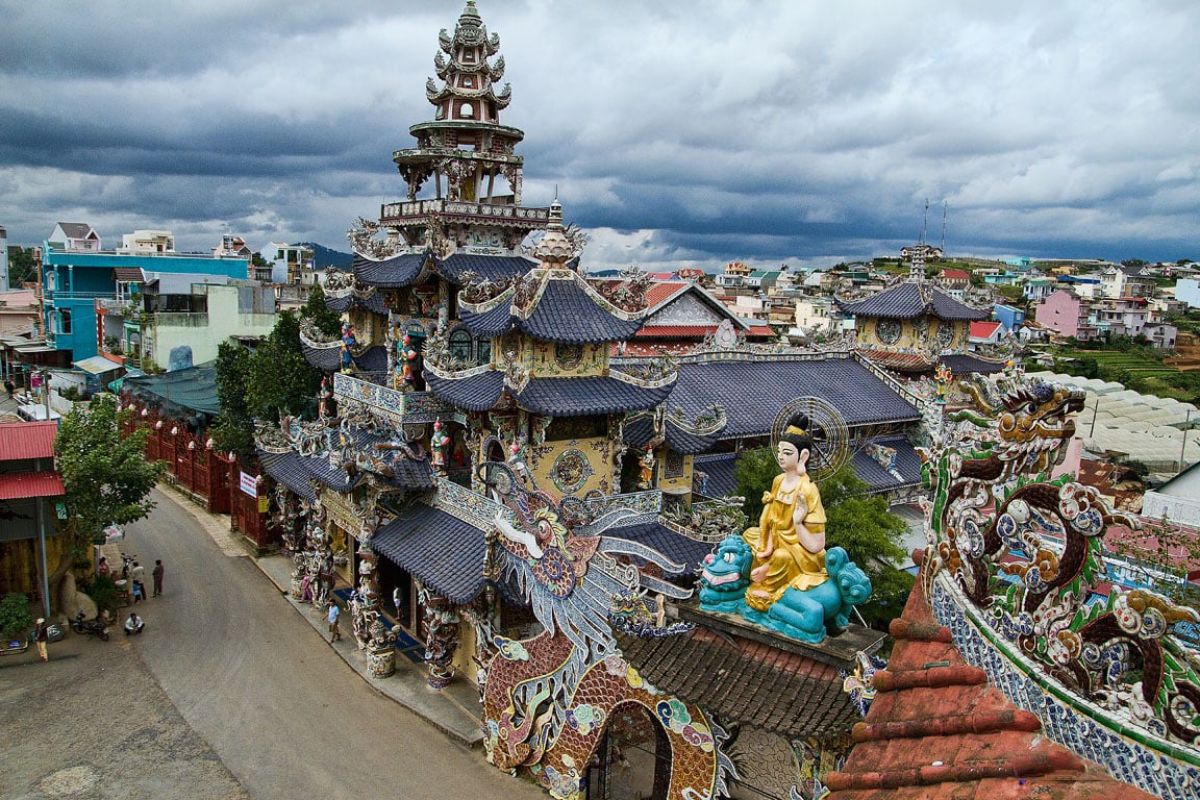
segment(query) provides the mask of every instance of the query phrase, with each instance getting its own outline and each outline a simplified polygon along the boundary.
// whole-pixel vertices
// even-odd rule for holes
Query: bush
[[[27,595],[20,593],[9,593],[0,602],[0,634],[5,642],[20,639],[34,625],[34,619],[29,610]]]
[[[112,612],[116,610],[118,594],[116,584],[109,576],[97,575],[81,589],[96,603],[98,611],[105,610]]]

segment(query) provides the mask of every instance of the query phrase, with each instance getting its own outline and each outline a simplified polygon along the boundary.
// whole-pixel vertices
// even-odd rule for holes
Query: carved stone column
[[[451,601],[433,593],[422,586],[419,590],[419,598],[424,610],[427,641],[424,657],[428,673],[427,682],[430,687],[436,690],[442,690],[451,682],[454,673],[452,664],[454,653],[458,646],[460,617]]]

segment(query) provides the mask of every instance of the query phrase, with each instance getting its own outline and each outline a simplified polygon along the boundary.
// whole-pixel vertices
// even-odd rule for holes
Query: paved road
[[[247,800],[247,796],[210,746],[186,723],[134,651],[132,643],[119,633],[108,642],[72,635],[50,646],[50,663],[38,664],[34,650],[0,659],[0,797],[4,800],[45,800],[62,796],[78,800],[165,800]]]
[[[481,752],[467,750],[421,719],[376,693],[334,653],[247,557],[225,553],[174,496],[156,490],[153,497],[158,506],[148,519],[130,526],[126,551],[134,551],[148,570],[157,557],[166,565],[165,596],[144,603],[147,633],[134,642],[148,666],[185,719],[212,747],[255,800],[313,798],[545,798],[537,787],[508,776],[485,763]]]

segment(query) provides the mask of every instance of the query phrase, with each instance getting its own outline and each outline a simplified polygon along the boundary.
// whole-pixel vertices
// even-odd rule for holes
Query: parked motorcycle
[[[107,625],[99,619],[89,620],[84,619],[84,613],[81,611],[76,617],[69,621],[73,631],[78,634],[85,634],[89,636],[97,636],[103,641],[107,641],[109,637]]]

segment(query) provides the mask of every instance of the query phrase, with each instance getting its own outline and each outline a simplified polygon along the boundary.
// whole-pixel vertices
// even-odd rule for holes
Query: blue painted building
[[[1023,325],[1025,318],[1025,311],[1015,307],[1004,304],[995,304],[993,311],[993,318],[1001,323],[1006,330],[1010,332]]]
[[[47,337],[59,351],[70,351],[69,361],[77,361],[97,355],[100,335],[96,310],[97,302],[126,305],[131,297],[123,289],[131,284],[124,280],[131,272],[212,274],[241,279],[247,278],[247,260],[240,257],[217,258],[206,254],[124,252],[67,248],[56,242],[43,242],[42,277],[45,303],[44,308]],[[118,281],[122,281],[122,291],[118,292]]]

